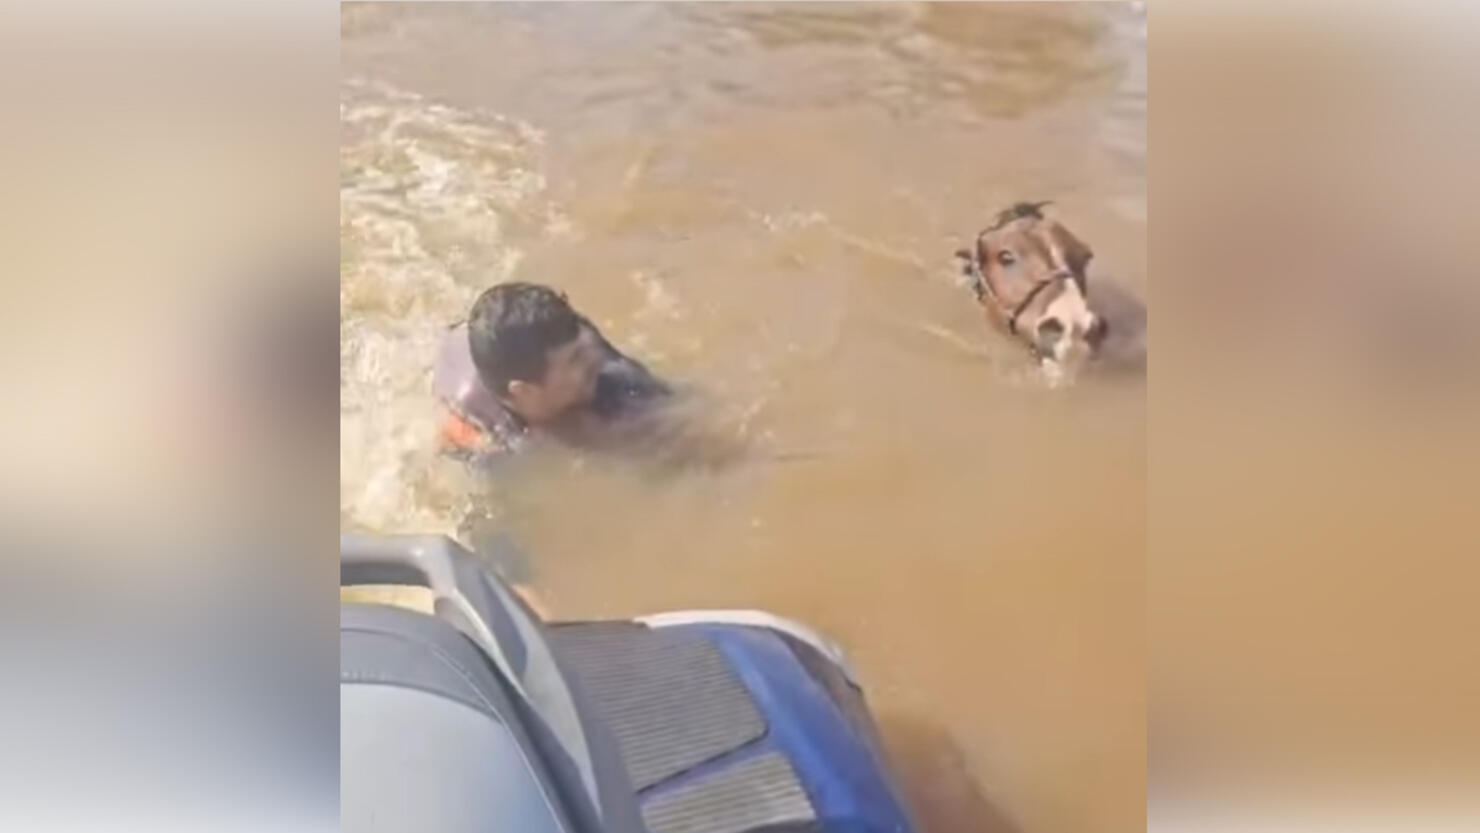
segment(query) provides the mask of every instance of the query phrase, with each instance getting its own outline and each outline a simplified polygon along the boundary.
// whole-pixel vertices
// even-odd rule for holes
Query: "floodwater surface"
[[[1053,200],[1060,219],[1096,251],[1090,277],[1146,296],[1145,12],[1138,4],[606,4],[352,4],[342,9],[341,523],[347,529],[452,533],[475,503],[526,549],[536,589],[559,617],[617,616],[688,607],[760,607],[809,622],[850,652],[919,817],[935,833],[1079,833],[1144,829],[1144,557],[1146,541],[1145,380],[1089,376],[1057,390],[1042,383],[1022,350],[985,325],[950,256],[999,210],[1018,200]],[[667,377],[704,391],[714,429],[752,449],[740,462],[684,469],[548,452],[521,461],[489,488],[434,459],[430,369],[437,341],[483,287],[511,277],[557,285],[621,347]]]

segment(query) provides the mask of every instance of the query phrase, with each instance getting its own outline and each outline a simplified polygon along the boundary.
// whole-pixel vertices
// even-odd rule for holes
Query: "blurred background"
[[[324,6],[63,3],[7,6],[0,13],[0,76],[6,107],[0,150],[0,273],[6,290],[0,339],[4,410],[0,423],[0,515],[6,548],[0,563],[1,777],[0,828],[38,830],[327,829],[337,824],[337,751],[334,425],[336,8]]]
[[[1149,789],[1152,824],[1161,829],[1473,829],[1480,764],[1480,656],[1475,643],[1479,540],[1474,524],[1480,457],[1476,403],[1480,387],[1480,262],[1473,233],[1480,203],[1473,152],[1480,136],[1473,5],[1428,3],[1383,9],[1314,3],[1255,4],[1223,9],[1158,8],[1154,51],[1156,114],[1152,121],[1156,331],[1150,402],[1148,601]]]

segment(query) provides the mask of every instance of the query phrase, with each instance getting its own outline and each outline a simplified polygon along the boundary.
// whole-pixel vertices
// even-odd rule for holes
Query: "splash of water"
[[[460,320],[481,287],[510,278],[521,259],[521,240],[570,231],[564,217],[543,199],[545,183],[536,166],[543,136],[528,125],[493,114],[465,112],[385,85],[350,81],[341,92],[341,204],[341,522],[347,527],[386,531],[451,532],[467,509],[470,491],[460,472],[436,459],[433,442],[436,416],[430,381],[434,353],[446,327]]]

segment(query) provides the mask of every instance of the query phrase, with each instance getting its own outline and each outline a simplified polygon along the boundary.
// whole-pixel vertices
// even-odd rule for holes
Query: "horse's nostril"
[[[1096,316],[1085,334],[1085,340],[1089,343],[1091,347],[1098,348],[1108,334],[1108,322],[1103,318]]]
[[[1036,329],[1036,339],[1040,349],[1049,350],[1063,337],[1066,329],[1063,323],[1057,318],[1049,317],[1038,322]]]

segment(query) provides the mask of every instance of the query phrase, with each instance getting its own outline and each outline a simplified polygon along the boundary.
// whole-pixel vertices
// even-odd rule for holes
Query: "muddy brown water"
[[[929,831],[1056,833],[1141,830],[1144,823],[1144,551],[1146,542],[1145,379],[1091,377],[1051,390],[1035,376],[1021,351],[985,326],[953,271],[950,254],[997,210],[1018,199],[1054,199],[1060,217],[1096,250],[1091,276],[1146,295],[1145,10],[1130,4],[701,4],[344,6],[342,17],[341,523],[345,528],[452,533],[471,504],[484,505],[530,554],[538,591],[561,617],[614,616],[689,607],[760,607],[809,622],[844,644],[858,668],[916,812]],[[755,450],[738,464],[678,470],[565,454],[534,454],[486,489],[432,459],[429,369],[436,340],[483,286],[511,276],[559,285],[621,346],[671,378],[698,385],[712,403],[712,423]]]

